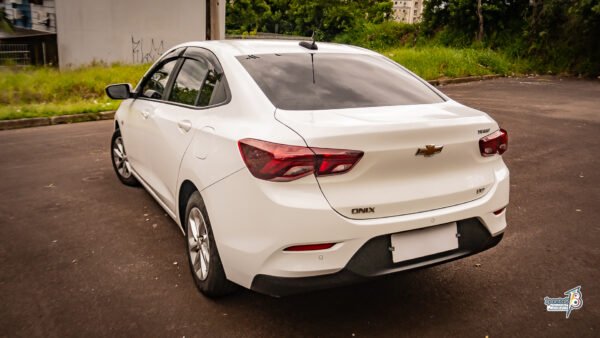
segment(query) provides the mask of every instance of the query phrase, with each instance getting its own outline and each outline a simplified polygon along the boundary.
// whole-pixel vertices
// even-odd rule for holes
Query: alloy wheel
[[[208,235],[207,226],[203,216],[199,208],[193,207],[190,211],[188,218],[188,229],[187,236],[189,253],[194,272],[199,279],[203,281],[207,278],[209,272],[210,252],[210,240]]]
[[[113,146],[113,157],[115,166],[120,176],[126,179],[131,176],[131,168],[126,154],[125,149],[122,138],[120,136],[115,139]]]

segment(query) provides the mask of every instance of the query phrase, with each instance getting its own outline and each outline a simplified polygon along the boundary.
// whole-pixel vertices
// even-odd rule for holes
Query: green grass
[[[118,108],[120,101],[98,100],[93,100],[89,101],[79,101],[71,102],[51,103],[12,105],[0,105],[0,120],[4,120],[39,117],[49,117],[61,115],[68,115],[84,113],[95,113],[114,110]]]
[[[110,83],[129,83],[136,84],[147,69],[149,65],[124,65],[116,64],[111,66],[101,65],[93,65],[71,70],[62,71],[52,68],[14,68],[0,67],[0,120],[33,117],[40,117],[114,110],[120,102],[107,99],[104,89]]]
[[[117,109],[119,101],[109,100],[104,91],[105,86],[112,83],[137,83],[149,65],[124,65],[116,64],[111,66],[101,65],[93,65],[72,70],[62,71],[51,68],[0,68],[0,120],[34,117],[45,117],[83,113],[93,113]],[[427,80],[493,74],[525,73],[529,67],[526,62],[512,59],[501,53],[486,49],[469,48],[461,49],[445,47],[425,46],[416,48],[401,47],[380,49],[380,52],[406,67]]]
[[[531,70],[532,66],[530,62],[511,57],[509,53],[484,48],[480,45],[467,48],[453,48],[444,46],[438,39],[425,37],[419,33],[420,26],[389,21],[378,24],[366,23],[361,27],[336,36],[335,41],[341,43],[351,44],[375,50],[393,59],[427,80],[496,74],[520,74]]]
[[[478,49],[470,48],[460,49],[445,47],[428,47],[406,48],[402,47],[400,48],[393,48],[382,51],[383,54],[409,69],[426,80],[430,80],[442,78],[450,78],[487,75],[494,74],[507,75],[515,73],[518,74],[526,72],[529,67],[528,63],[522,60],[514,60],[500,53],[487,49]]]

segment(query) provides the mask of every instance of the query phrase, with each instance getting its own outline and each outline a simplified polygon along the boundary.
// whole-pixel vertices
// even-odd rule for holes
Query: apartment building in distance
[[[420,22],[422,18],[423,8],[424,7],[423,0],[394,0],[393,3],[392,15],[394,20],[398,22],[411,23],[415,23]]]

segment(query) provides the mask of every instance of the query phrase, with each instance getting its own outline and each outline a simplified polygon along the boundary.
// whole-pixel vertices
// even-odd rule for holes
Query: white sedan
[[[489,115],[455,102],[406,69],[380,54],[361,48],[337,44],[290,41],[236,41],[189,42],[168,50],[150,69],[134,90],[129,84],[110,85],[106,92],[111,98],[124,100],[116,113],[111,148],[113,165],[119,179],[126,185],[142,184],[186,234],[186,247],[193,278],[200,291],[211,297],[227,294],[238,285],[269,295],[277,296],[340,285],[454,260],[491,248],[500,241],[506,227],[506,207],[509,201],[509,172],[501,156],[507,149],[508,135]]]

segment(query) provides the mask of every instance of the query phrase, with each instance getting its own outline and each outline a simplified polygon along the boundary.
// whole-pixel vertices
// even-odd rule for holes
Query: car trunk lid
[[[356,219],[387,217],[415,213],[447,207],[471,201],[483,196],[494,182],[494,158],[482,158],[477,144],[480,138],[498,129],[497,124],[485,113],[449,101],[443,103],[386,107],[307,111],[296,111],[276,110],[276,118],[302,136],[309,147],[315,147],[359,150],[364,152],[363,159],[349,172],[341,175],[321,176],[317,177],[321,190],[333,209],[343,216]],[[441,152],[434,154],[436,148]]]

